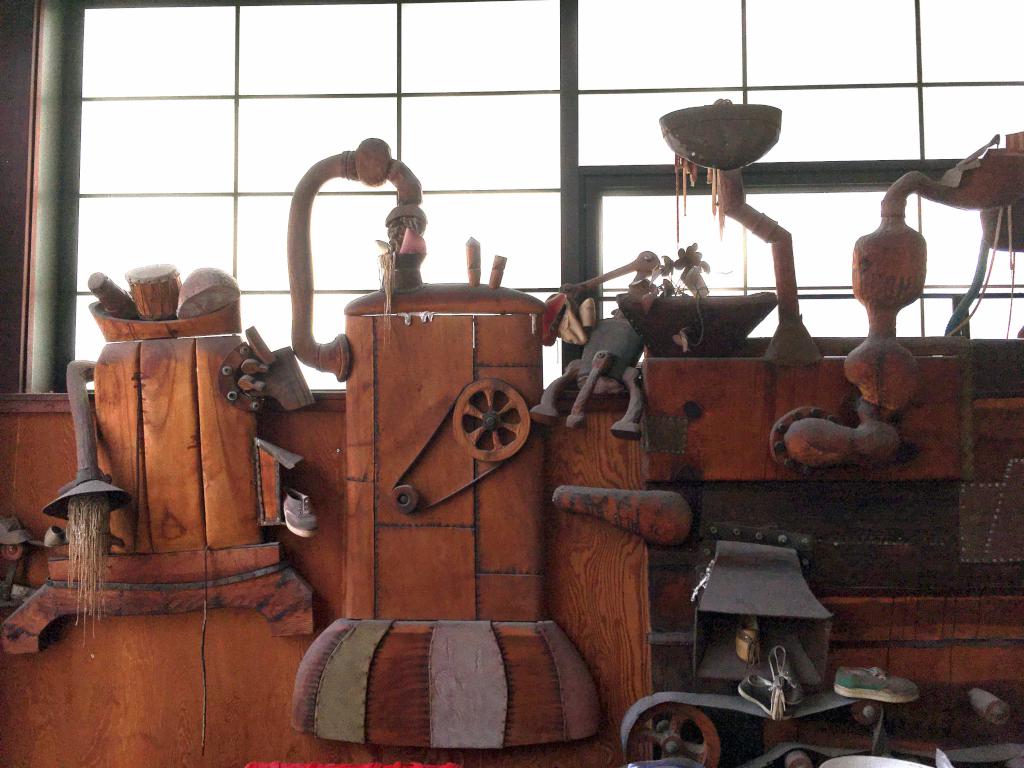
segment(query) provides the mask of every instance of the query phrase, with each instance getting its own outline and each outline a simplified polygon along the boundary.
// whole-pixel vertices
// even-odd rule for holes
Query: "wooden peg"
[[[97,271],[88,278],[88,288],[96,296],[103,308],[110,316],[121,319],[135,319],[139,317],[138,309],[132,297],[105,274]]]
[[[468,275],[468,283],[470,287],[474,287],[479,286],[481,277],[481,257],[480,244],[476,239],[471,237],[466,244],[467,269]]]
[[[257,360],[269,366],[275,362],[275,355],[268,347],[255,327],[251,326],[245,330],[245,335],[254,356]]]
[[[489,288],[494,289],[500,287],[502,280],[507,258],[499,255],[495,255],[492,264],[492,268],[488,284]]]

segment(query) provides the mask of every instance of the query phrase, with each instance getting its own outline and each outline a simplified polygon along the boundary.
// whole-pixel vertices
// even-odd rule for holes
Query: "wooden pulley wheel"
[[[516,454],[522,447],[529,436],[530,422],[528,406],[517,390],[500,379],[488,378],[476,381],[467,386],[459,396],[453,408],[453,429],[456,440],[474,459],[487,462],[500,462]]]
[[[715,725],[699,708],[686,704],[674,702],[666,702],[657,704],[642,712],[630,729],[626,741],[626,762],[682,757],[693,760],[709,768],[717,768],[721,751],[721,744]]]
[[[0,546],[0,557],[1,559],[13,562],[20,559],[24,551],[24,545],[19,543],[20,544],[7,544]]]

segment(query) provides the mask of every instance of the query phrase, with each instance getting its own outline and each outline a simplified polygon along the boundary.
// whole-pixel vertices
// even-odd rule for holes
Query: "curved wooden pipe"
[[[106,475],[100,470],[98,462],[96,428],[87,392],[87,383],[93,381],[96,363],[91,361],[75,360],[69,363],[66,370],[66,383],[73,421],[76,447],[77,471],[75,479],[61,490],[68,489],[87,480],[106,480]]]
[[[765,357],[780,365],[789,366],[809,365],[820,361],[821,355],[802,322],[800,314],[791,234],[777,222],[746,203],[741,170],[719,171],[719,203],[725,216],[735,220],[764,242],[771,244],[778,301],[779,324]]]
[[[570,486],[559,486],[555,491],[552,500],[556,508],[564,511],[592,516],[603,520],[620,529],[637,535],[650,544],[669,546],[681,545],[689,535],[692,522],[692,514],[689,504],[681,495],[670,491],[631,490]]]
[[[292,346],[298,360],[319,370],[333,373],[340,382],[348,378],[351,362],[348,340],[344,334],[340,334],[328,344],[316,343],[312,333],[313,299],[314,292],[310,228],[312,207],[317,193],[327,181],[337,178],[361,181],[369,186],[379,186],[388,180],[394,185],[398,194],[398,205],[387,218],[392,247],[396,249],[406,226],[415,221],[425,228],[425,217],[419,207],[422,197],[421,184],[403,162],[391,159],[389,145],[378,139],[366,139],[356,151],[349,151],[323,159],[312,166],[300,180],[293,195],[289,216],[287,245],[292,314]]]

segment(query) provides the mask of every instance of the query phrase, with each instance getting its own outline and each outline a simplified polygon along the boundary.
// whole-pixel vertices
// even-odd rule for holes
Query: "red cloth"
[[[376,763],[368,764],[334,764],[312,763],[285,763],[274,761],[276,762],[250,762],[245,768],[461,768],[461,766],[451,763],[447,763],[440,766],[425,765],[420,763],[404,764],[399,763],[387,764]]]

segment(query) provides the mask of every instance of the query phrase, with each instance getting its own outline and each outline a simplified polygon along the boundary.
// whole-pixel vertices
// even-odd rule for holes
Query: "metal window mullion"
[[[240,26],[241,6],[237,2],[235,6],[234,51],[234,99],[233,108],[234,114],[233,121],[233,180],[232,203],[232,276],[238,281],[238,251],[239,229],[239,140],[240,106],[239,94],[240,90]]]

